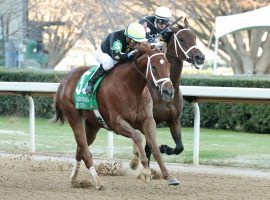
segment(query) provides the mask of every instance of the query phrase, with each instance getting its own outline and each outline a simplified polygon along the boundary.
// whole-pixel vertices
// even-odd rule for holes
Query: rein
[[[160,89],[161,88],[157,88],[153,82],[149,81],[146,77],[137,67],[135,63],[137,62],[135,61],[136,62],[132,62],[132,65],[136,70],[146,81],[150,86],[151,84],[152,89],[153,87],[158,93]]]
[[[136,60],[132,64],[132,65],[136,70],[146,81],[149,84],[158,92],[160,92],[163,87],[163,86],[166,82],[170,81],[170,78],[163,78],[156,80],[152,71],[151,58],[158,55],[163,55],[165,58],[165,54],[163,53],[157,53],[150,56],[148,54],[147,68],[145,76],[137,66],[136,63],[137,63]],[[147,78],[147,77],[150,72],[153,82],[149,81]],[[163,82],[161,86],[161,87],[157,84],[161,82]]]

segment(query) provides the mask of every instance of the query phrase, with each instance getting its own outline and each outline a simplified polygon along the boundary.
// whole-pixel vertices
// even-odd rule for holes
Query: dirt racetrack
[[[72,166],[69,161],[49,160],[35,160],[30,156],[21,156],[4,157],[0,157],[0,200],[12,199],[43,200],[59,199],[63,200],[76,199],[92,199],[103,200],[114,199],[119,200],[142,199],[167,199],[171,200],[178,199],[202,199],[204,200],[231,199],[235,200],[240,199],[263,200],[270,199],[270,180],[268,172],[260,176],[232,175],[219,173],[209,173],[205,171],[199,171],[200,167],[198,167],[198,171],[194,170],[173,169],[168,167],[170,172],[180,180],[180,186],[167,186],[167,182],[163,179],[153,180],[148,184],[137,178],[138,171],[132,173],[128,171],[126,176],[100,176],[104,184],[104,188],[98,192],[89,182],[89,176],[83,164],[78,179],[79,183],[76,187],[69,184],[69,178]]]

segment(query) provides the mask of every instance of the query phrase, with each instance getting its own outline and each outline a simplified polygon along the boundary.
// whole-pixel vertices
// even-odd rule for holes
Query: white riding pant
[[[102,52],[101,48],[98,48],[95,53],[95,58],[97,61],[99,63],[103,65],[104,70],[108,71],[109,70],[119,61],[114,60],[109,54]]]

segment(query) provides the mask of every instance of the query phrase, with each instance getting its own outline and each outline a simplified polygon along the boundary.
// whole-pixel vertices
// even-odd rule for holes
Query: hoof
[[[166,145],[162,145],[158,148],[160,148],[160,152],[162,153],[166,153],[168,146]]]
[[[168,179],[168,185],[179,185],[179,181],[175,178],[172,178]]]
[[[97,190],[101,190],[103,187],[103,185],[99,178],[100,177],[97,177],[97,181],[96,182],[95,187]]]
[[[73,177],[70,177],[70,182],[71,184],[75,183],[77,179]]]
[[[76,173],[76,170],[74,174],[73,172],[72,175],[70,177],[70,182],[72,183],[76,182],[78,174],[78,170]]]
[[[147,176],[140,175],[139,178],[145,182],[148,183],[151,181],[151,177]]]
[[[156,180],[163,179],[163,178],[162,174],[161,174],[155,170],[153,169],[151,169],[151,179]]]
[[[97,185],[94,187],[98,190],[101,190],[103,187],[102,183],[101,185]]]
[[[136,170],[138,168],[139,164],[139,158],[136,156],[134,156],[130,162],[130,167],[132,170]]]
[[[140,175],[140,179],[141,179],[146,182],[147,182],[147,183],[151,181],[151,172],[149,168],[145,168],[143,169],[142,170]]]

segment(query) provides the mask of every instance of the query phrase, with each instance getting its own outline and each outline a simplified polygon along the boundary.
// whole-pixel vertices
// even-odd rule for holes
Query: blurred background
[[[147,0],[141,1],[101,0],[97,1],[93,0],[65,0],[61,1],[55,0],[0,0],[0,66],[3,67],[68,70],[73,67],[85,65],[91,65],[93,60],[92,53],[99,45],[102,39],[109,33],[118,29],[123,29],[131,22],[137,21],[144,16],[153,15],[155,10],[158,6],[165,5],[171,9],[175,20],[179,20],[180,16],[186,17],[189,21],[191,30],[196,34],[198,41],[198,45],[206,55],[206,60],[203,72],[211,73],[213,67],[215,35],[215,20],[217,16],[223,16],[237,14],[261,8],[269,5],[269,0],[262,0],[258,1],[250,0],[242,0],[238,1],[234,0],[203,0],[199,1],[191,0],[184,0],[180,1],[172,0],[155,1]],[[238,30],[219,38],[219,54],[216,74],[270,74],[270,50],[269,27],[249,27],[242,30]],[[184,69],[190,72],[190,67]],[[196,71],[196,73],[201,73],[201,71]]]

